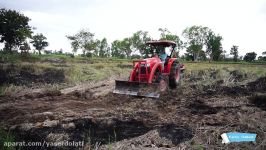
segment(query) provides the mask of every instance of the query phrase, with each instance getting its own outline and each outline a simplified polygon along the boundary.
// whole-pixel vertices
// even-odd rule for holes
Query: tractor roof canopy
[[[168,40],[160,40],[156,41],[150,41],[146,42],[146,44],[149,48],[148,47],[149,57],[150,57],[154,56],[154,54],[160,55],[164,53],[164,52],[168,55],[170,56],[171,55],[173,50],[175,49],[176,45],[176,43],[172,41]],[[169,47],[173,47],[171,48],[169,50]]]
[[[148,45],[159,46],[160,45],[166,47],[173,46],[171,47],[176,47],[176,43],[172,41],[168,40],[159,40],[157,41],[149,41],[145,43]]]

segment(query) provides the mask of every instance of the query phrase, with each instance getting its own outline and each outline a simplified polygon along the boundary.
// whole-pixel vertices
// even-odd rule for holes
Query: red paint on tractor
[[[163,40],[159,41],[150,41],[146,43],[150,48],[150,52],[152,56],[151,58],[147,58],[139,60],[133,61],[133,68],[130,74],[129,80],[128,81],[116,81],[116,85],[119,86],[124,86],[126,87],[116,87],[114,92],[120,94],[139,95],[138,93],[145,94],[139,96],[148,96],[153,95],[155,94],[153,94],[142,92],[146,90],[145,89],[141,89],[135,88],[133,88],[140,85],[138,84],[145,84],[154,86],[154,87],[162,85],[162,81],[163,82],[167,83],[166,79],[169,79],[169,85],[171,84],[172,87],[177,85],[180,79],[181,66],[184,67],[184,65],[180,65],[178,60],[174,55],[174,50],[176,46],[176,43],[172,41]],[[160,55],[166,55],[165,51],[166,47],[171,49],[171,54],[167,56],[165,60],[161,60]],[[119,92],[119,90],[124,90],[122,89],[127,89],[127,91],[123,91]],[[130,89],[133,89],[133,91],[131,92],[135,94],[129,94],[131,93]],[[167,77],[169,76],[173,76],[171,78]],[[160,88],[163,89],[167,89],[165,88]],[[117,83],[121,82],[121,84]],[[155,95],[157,96],[157,92]],[[172,79],[174,78],[175,80]],[[176,83],[171,83],[174,82]],[[154,89],[156,88],[151,88]],[[127,86],[128,83],[128,87]]]

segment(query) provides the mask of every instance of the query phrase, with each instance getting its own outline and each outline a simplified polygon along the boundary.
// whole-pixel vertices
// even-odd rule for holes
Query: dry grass
[[[29,87],[26,87],[22,85],[8,84],[2,85],[0,89],[0,94],[2,95],[6,93],[20,91],[27,88],[31,89],[34,88],[60,89],[71,86],[77,85],[82,83],[91,82],[96,82],[108,79],[111,77],[122,78],[128,77],[132,66],[131,61],[106,59],[78,59],[75,61],[65,61],[61,63],[58,63],[43,61],[32,63],[28,62],[24,62],[8,64],[2,64],[1,66],[2,70],[9,70],[8,75],[16,75],[20,73],[20,71],[26,71],[30,73],[38,75],[43,73],[45,69],[50,69],[63,70],[65,78],[63,83],[49,84],[43,84],[33,83],[33,85]],[[189,82],[194,81],[198,89],[202,89],[205,85],[213,85],[217,83],[220,83],[225,86],[233,86],[237,84],[244,84],[248,82],[252,81],[262,76],[266,76],[266,72],[265,65],[236,64],[224,64],[202,63],[189,63],[185,63],[186,68],[184,85]],[[236,78],[245,78],[244,80]]]

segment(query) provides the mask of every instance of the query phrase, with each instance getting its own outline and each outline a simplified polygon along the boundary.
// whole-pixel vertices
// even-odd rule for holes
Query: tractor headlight
[[[146,63],[148,64],[141,64],[141,67],[150,67],[150,63]]]
[[[147,63],[147,67],[150,67],[150,63]]]

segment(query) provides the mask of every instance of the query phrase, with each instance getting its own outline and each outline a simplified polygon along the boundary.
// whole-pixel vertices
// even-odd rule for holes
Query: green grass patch
[[[184,62],[187,71],[196,70],[200,70],[213,69],[230,70],[237,70],[244,71],[248,73],[258,74],[256,75],[261,76],[266,75],[266,64],[264,65],[246,64],[235,64],[217,63],[200,62],[194,63],[196,62]]]
[[[6,86],[2,85],[1,87],[0,85],[0,96],[4,95],[5,94]]]
[[[117,76],[129,75],[130,71],[130,69],[124,69],[117,67],[117,63],[95,63],[93,64],[72,64],[71,67],[67,68],[65,68],[65,74],[68,82],[73,84],[78,83],[89,81],[98,81],[102,80],[107,79],[110,77]]]
[[[15,137],[9,132],[5,131],[1,126],[0,128],[0,149],[3,150],[13,150],[16,148],[14,147],[8,147],[8,146],[7,144],[11,142],[14,142],[15,141]]]
[[[6,63],[24,62],[36,62],[41,60],[39,56],[35,55],[23,55],[18,53],[10,54],[6,54],[0,53],[0,61]]]

